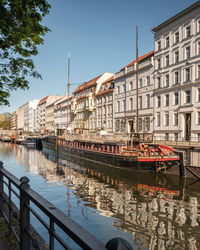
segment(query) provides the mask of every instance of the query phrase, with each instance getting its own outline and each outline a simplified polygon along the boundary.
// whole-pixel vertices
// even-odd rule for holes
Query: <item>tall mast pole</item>
[[[70,52],[68,52],[68,84],[67,99],[67,128],[68,130],[69,122],[69,87],[70,83],[69,85],[70,75]]]
[[[139,103],[137,102],[139,101],[138,98],[139,100],[138,93],[138,26],[136,26],[136,131],[138,134],[138,118],[139,120],[138,107]]]

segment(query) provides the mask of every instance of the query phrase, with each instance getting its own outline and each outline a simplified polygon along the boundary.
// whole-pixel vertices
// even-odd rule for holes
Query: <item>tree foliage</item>
[[[8,97],[10,96],[10,92],[19,88],[22,89],[26,89],[30,86],[27,77],[41,78],[40,74],[36,71],[32,57],[38,54],[38,45],[42,44],[44,40],[43,37],[49,30],[46,26],[42,25],[42,21],[45,15],[49,13],[50,6],[46,0],[0,0],[0,105],[9,105]]]

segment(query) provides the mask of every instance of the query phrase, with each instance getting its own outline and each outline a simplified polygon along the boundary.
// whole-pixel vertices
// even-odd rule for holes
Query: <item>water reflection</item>
[[[33,174],[42,176],[50,183],[58,183],[66,186],[67,213],[69,216],[72,211],[70,192],[72,192],[76,200],[76,206],[82,206],[81,211],[81,216],[88,220],[88,215],[83,207],[89,207],[93,209],[94,213],[100,216],[113,218],[112,225],[115,228],[132,235],[132,244],[139,249],[145,248],[150,249],[200,249],[200,231],[199,227],[200,221],[200,197],[199,192],[200,184],[193,180],[185,180],[172,176],[165,177],[152,174],[143,174],[126,170],[111,168],[77,159],[70,157],[66,159],[59,158],[58,164],[55,164],[55,156],[49,151],[43,152],[34,150],[27,150],[23,146],[19,146],[12,148],[10,146],[5,150],[6,146],[0,145],[1,156],[10,151],[15,153],[17,161]]]

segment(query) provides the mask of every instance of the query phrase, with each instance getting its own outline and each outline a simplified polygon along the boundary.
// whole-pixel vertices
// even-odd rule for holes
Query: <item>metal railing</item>
[[[189,137],[188,139],[182,138],[176,138],[169,136],[154,136],[154,142],[160,142],[160,143],[169,145],[174,146],[192,147],[200,147],[200,138],[194,137]]]
[[[53,250],[55,246],[54,242],[57,241],[61,244],[64,249],[72,249],[63,238],[59,234],[57,229],[62,230],[66,236],[68,235],[73,241],[83,249],[93,249],[98,250],[109,249],[100,241],[94,236],[74,221],[51,203],[49,202],[36,192],[30,188],[29,184],[29,180],[27,177],[23,177],[19,180],[13,175],[4,168],[2,162],[0,162],[0,216],[5,218],[6,222],[8,223],[9,229],[13,234],[20,247],[20,250],[27,250],[31,249],[31,242],[35,249],[41,249],[37,241],[33,236],[30,229],[31,227],[30,220],[31,214],[47,229],[49,237],[49,249]],[[13,201],[13,194],[19,201],[19,211],[17,211]],[[17,232],[16,226],[12,226],[14,218],[18,220],[19,229]],[[43,212],[43,214],[49,218],[45,220],[37,211],[38,209]],[[7,195],[4,191],[5,186],[7,187]],[[5,203],[7,206],[8,212],[5,211]]]

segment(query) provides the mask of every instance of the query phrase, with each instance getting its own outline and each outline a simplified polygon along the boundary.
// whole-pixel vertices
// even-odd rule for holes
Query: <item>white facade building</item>
[[[113,73],[107,73],[107,72],[79,86],[73,93],[74,94],[73,98],[72,111],[74,118],[72,125],[74,130],[77,131],[82,131],[86,130],[95,131],[96,129],[96,95],[99,91],[103,82],[104,82],[108,79],[113,76]]]
[[[114,82],[115,86],[114,95],[114,118],[115,132],[120,133],[129,133],[136,130],[136,60],[134,60],[119,72],[115,74]],[[153,74],[153,58],[154,52],[152,51],[138,58],[138,93],[139,107],[138,132],[153,132],[153,91],[154,87]]]
[[[112,133],[113,131],[113,99],[114,85],[114,81],[113,83],[114,76],[113,76],[110,78],[101,84],[102,85],[96,95],[96,126],[98,130],[102,130],[106,133]]]
[[[27,132],[35,132],[36,130],[36,126],[37,110],[37,106],[39,102],[39,100],[31,100],[33,101],[29,101],[25,104],[24,105],[24,131]]]
[[[68,98],[67,96],[64,97],[54,103],[54,115],[55,129],[57,129],[62,130],[62,131],[67,129],[67,115],[68,115],[69,122],[68,125],[68,129],[71,129],[72,127],[73,115],[72,117],[71,107],[72,97],[69,97],[69,114],[67,114],[68,110],[67,112]]]
[[[153,29],[155,36],[155,60],[154,77],[155,81],[154,102],[154,112],[155,116],[154,129],[154,134],[157,140],[193,140],[195,141],[200,140],[200,0],[194,4]]]
[[[61,96],[57,96],[49,95],[40,100],[37,107],[37,131],[43,134],[47,132],[46,123],[46,107],[52,103],[53,103],[59,99],[63,97]]]

